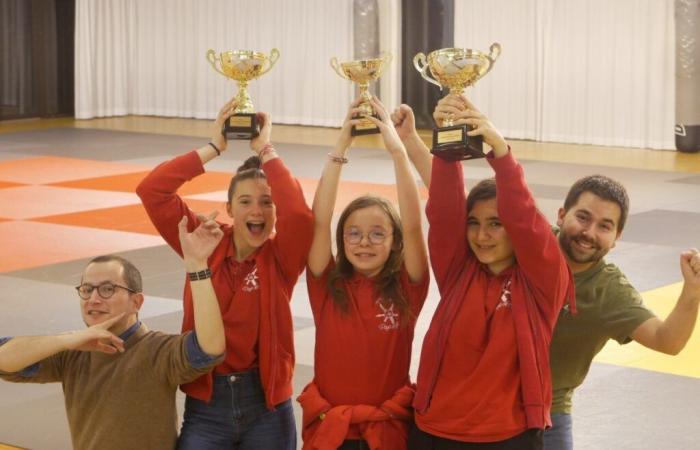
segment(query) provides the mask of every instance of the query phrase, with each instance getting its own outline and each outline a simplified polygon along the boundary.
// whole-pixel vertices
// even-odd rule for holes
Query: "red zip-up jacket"
[[[573,278],[549,224],[537,209],[532,195],[526,185],[522,168],[510,153],[496,160],[491,152],[486,159],[495,171],[498,196],[498,212],[500,220],[512,243],[516,259],[511,276],[511,301],[516,340],[521,390],[527,428],[543,428],[550,426],[551,380],[549,365],[549,345],[556,320],[565,300],[575,309],[575,298]],[[462,165],[458,162],[449,162],[434,157],[429,198],[426,210],[430,225],[428,242],[433,271],[442,297],[423,343],[414,406],[418,415],[429,408],[431,398],[439,372],[451,370],[441,362],[454,317],[472,284],[479,266],[466,239],[467,216]]]
[[[289,304],[293,288],[304,269],[313,234],[313,215],[305,201],[300,184],[291,174],[279,157],[266,162],[263,166],[276,208],[276,234],[272,236],[259,248],[254,257],[258,273],[260,296],[260,318],[258,330],[258,363],[267,406],[270,410],[276,405],[290,398],[292,393],[292,377],[295,361],[293,342],[293,324]],[[158,165],[139,185],[136,190],[151,220],[163,238],[182,257],[178,233],[178,224],[184,214],[188,216],[188,230],[194,230],[200,223],[196,216],[176,193],[181,185],[205,172],[197,151],[193,151]],[[212,281],[222,311],[226,311],[233,295],[229,282],[221,278],[218,270],[225,261],[226,256],[231,253],[233,226],[222,224],[224,237],[207,261],[212,272]],[[181,387],[186,394],[206,402],[211,399],[213,375],[209,373]],[[194,328],[192,297],[188,279],[184,291],[184,315],[182,328],[183,332]],[[226,328],[227,342],[231,339],[232,329]]]

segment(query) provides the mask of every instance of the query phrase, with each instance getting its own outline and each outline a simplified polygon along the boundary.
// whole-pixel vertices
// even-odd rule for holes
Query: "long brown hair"
[[[354,268],[347,257],[344,242],[344,226],[349,216],[355,211],[375,206],[379,207],[386,215],[391,223],[393,235],[393,244],[388,258],[380,272],[376,277],[376,290],[385,305],[391,304],[395,305],[402,319],[410,317],[409,303],[401,287],[400,280],[401,267],[404,261],[403,236],[400,218],[392,204],[385,199],[377,196],[366,195],[355,199],[345,208],[340,217],[337,225],[336,234],[337,254],[335,268],[329,273],[328,284],[328,289],[332,296],[335,305],[344,313],[348,313],[348,302],[347,293],[344,288],[343,281],[350,279],[354,273]],[[407,320],[401,320],[402,324],[406,324]]]

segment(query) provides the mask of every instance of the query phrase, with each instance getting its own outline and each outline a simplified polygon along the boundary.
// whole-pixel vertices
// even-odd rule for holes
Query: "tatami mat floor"
[[[98,254],[117,252],[134,261],[144,274],[147,297],[142,317],[150,327],[178,333],[181,318],[182,264],[154,230],[134,193],[135,186],[157,163],[206,143],[210,122],[130,117],[89,121],[62,119],[0,124],[0,335],[55,333],[82,326],[74,289],[85,261]],[[544,214],[552,221],[570,184],[580,176],[600,172],[625,182],[633,202],[626,235],[609,257],[626,271],[652,308],[662,317],[670,311],[680,290],[679,252],[700,242],[700,155],[513,141],[513,150],[524,165],[528,181]],[[632,344],[625,346],[609,345],[598,357],[589,379],[576,396],[574,417],[577,449],[697,449],[700,388],[700,333],[696,333],[679,357],[662,356]],[[60,386],[20,386],[0,382],[0,442],[33,449],[68,449],[70,445]],[[392,164],[376,136],[358,140],[344,172],[337,210],[356,196],[370,191],[396,201]],[[310,202],[326,154],[338,131],[332,129],[280,126],[272,132],[280,154],[301,182]],[[212,165],[207,173],[184,186],[181,192],[194,210],[222,210],[230,174],[249,153],[239,141]],[[302,276],[292,301],[297,352],[296,394],[313,375],[314,327]],[[418,322],[411,370],[415,373],[422,338],[438,300],[435,285]],[[490,170],[482,160],[466,163],[467,182],[489,176]]]

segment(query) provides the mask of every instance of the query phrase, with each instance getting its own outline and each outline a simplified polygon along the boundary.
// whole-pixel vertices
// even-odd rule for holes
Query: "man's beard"
[[[561,232],[560,233],[559,238],[560,246],[568,258],[578,264],[594,263],[599,261],[608,253],[609,249],[603,249],[594,241],[579,234],[578,236],[572,237]],[[591,246],[592,253],[582,254],[575,250],[573,246],[574,241],[585,243]]]

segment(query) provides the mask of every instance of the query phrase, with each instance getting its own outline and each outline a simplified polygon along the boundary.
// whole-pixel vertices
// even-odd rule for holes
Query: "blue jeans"
[[[570,414],[564,413],[554,413],[551,415],[553,427],[544,432],[544,450],[573,450],[572,418]]]
[[[188,396],[186,400],[183,425],[177,446],[178,450],[296,450],[296,430],[291,399],[277,405],[274,411],[267,410],[258,370],[251,371],[214,377],[213,393],[209,404]]]

